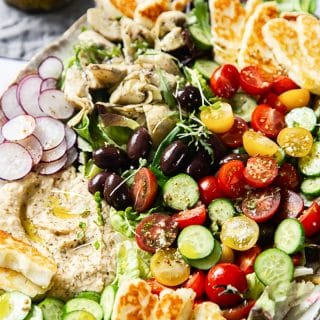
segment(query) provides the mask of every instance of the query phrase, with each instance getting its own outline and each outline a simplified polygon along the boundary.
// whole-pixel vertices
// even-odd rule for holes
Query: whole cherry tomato
[[[251,273],[254,272],[254,263],[257,256],[262,252],[261,248],[257,245],[256,245],[246,251],[238,252],[237,251],[236,261],[235,259],[235,264],[239,266],[239,267],[246,275]]]
[[[302,215],[298,218],[301,223],[303,226],[305,233],[306,237],[311,237],[315,235],[320,232],[320,207],[319,205],[315,200],[310,207],[304,211]]]
[[[202,178],[198,183],[198,184],[200,192],[200,196],[201,200],[205,205],[209,205],[212,200],[223,197],[223,193],[220,188],[216,177],[214,176],[209,176]]]
[[[286,114],[288,111],[287,107],[279,101],[278,95],[277,95],[271,91],[269,91],[262,95],[261,96],[258,102],[260,104],[265,104],[275,109],[284,114]]]
[[[191,288],[196,294],[196,299],[198,299],[202,296],[205,291],[206,275],[204,271],[198,270],[189,276],[189,278],[182,286],[186,288]]]
[[[294,89],[298,89],[299,87],[294,81],[287,77],[283,76],[278,76],[272,83],[272,88],[271,86],[272,91],[279,95],[286,91]]]

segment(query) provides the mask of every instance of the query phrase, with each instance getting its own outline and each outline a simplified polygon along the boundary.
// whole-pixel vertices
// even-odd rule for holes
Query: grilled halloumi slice
[[[23,293],[33,298],[36,296],[43,294],[47,291],[44,289],[36,285],[30,281],[20,273],[6,268],[0,268],[0,289],[10,292],[13,291],[18,291]]]
[[[226,320],[226,319],[222,314],[221,310],[218,305],[212,302],[203,302],[199,304],[198,304],[194,307],[192,316],[192,320]]]
[[[130,18],[133,18],[135,10],[137,6],[137,1],[135,0],[109,0],[112,6],[113,6],[118,10],[124,15]]]
[[[40,252],[30,245],[12,237],[11,235],[1,230],[0,231],[0,267],[11,269],[20,273],[36,285],[43,288],[48,288],[51,282],[52,278],[55,274],[57,270],[57,265],[50,259],[40,254]]]
[[[283,69],[276,60],[272,51],[264,40],[262,33],[262,29],[266,22],[277,17],[279,14],[278,8],[275,2],[268,2],[259,5],[253,14],[248,20],[244,33],[238,58],[238,64],[240,68],[251,65],[259,66],[266,72],[272,74],[279,74],[283,73]]]

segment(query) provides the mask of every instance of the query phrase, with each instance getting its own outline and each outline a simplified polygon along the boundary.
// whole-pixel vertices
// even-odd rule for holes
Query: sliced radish
[[[70,105],[68,103],[65,99],[64,94],[62,91],[54,89],[50,89],[42,92],[41,93],[39,97],[39,105],[42,110],[47,114],[51,116],[56,119],[66,119],[71,117],[74,111],[74,108]]]
[[[8,120],[5,116],[2,110],[0,108],[0,143],[1,143],[5,140],[3,136],[2,135],[2,128],[3,126]]]
[[[36,120],[36,126],[34,134],[39,140],[44,150],[48,150],[52,149],[56,147],[61,143],[64,138],[65,134],[64,124],[58,120],[54,119],[50,117],[37,117]]]
[[[40,88],[40,92],[50,89],[56,89],[57,87],[57,79],[53,78],[48,78],[43,80]]]
[[[38,75],[31,75],[22,79],[18,86],[17,91],[17,97],[22,107],[27,114],[37,117],[46,115],[40,108],[38,102],[42,80]]]
[[[66,168],[70,166],[77,160],[78,156],[78,152],[76,148],[74,147],[73,147],[67,151],[67,161],[64,167]]]
[[[54,56],[50,56],[41,62],[41,63],[38,68],[38,72],[40,77],[43,79],[49,78],[53,78],[57,79],[60,77],[63,70],[63,65],[62,61],[58,58]]]
[[[34,131],[36,127],[36,123],[35,118],[29,115],[20,115],[16,117],[11,119],[3,125],[2,130],[2,134],[5,139],[11,141],[15,141],[24,139],[31,135]]]
[[[25,139],[17,141],[17,143],[26,149],[30,154],[32,158],[33,164],[34,165],[38,164],[41,160],[43,154],[43,150],[42,146],[40,142],[35,136],[31,135]]]
[[[35,171],[40,174],[45,175],[49,175],[55,173],[59,171],[64,167],[67,162],[67,154],[64,155],[64,156],[57,160],[52,162],[41,162],[36,166],[34,168]]]
[[[17,96],[17,89],[18,85],[16,84],[8,88],[4,93],[1,99],[1,104],[4,115],[9,119],[11,119],[19,115],[21,115],[25,114],[24,110],[23,110],[18,101]]]
[[[31,171],[32,167],[32,158],[28,151],[24,148],[18,144],[10,142],[6,142],[0,145],[0,179],[2,179],[10,181],[20,179],[27,175]]]
[[[67,148],[68,150],[74,146],[76,142],[77,136],[74,130],[70,128],[70,127],[66,125],[65,128],[65,137],[67,144]]]
[[[66,153],[67,149],[67,144],[65,138],[58,146],[50,150],[44,151],[42,157],[41,161],[44,162],[51,162],[59,159]]]

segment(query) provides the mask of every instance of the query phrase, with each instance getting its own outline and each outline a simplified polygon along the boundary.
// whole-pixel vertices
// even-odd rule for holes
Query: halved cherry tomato
[[[164,214],[154,213],[140,221],[136,228],[136,234],[135,238],[138,245],[141,249],[151,253],[154,253],[157,249],[162,248],[167,248],[173,243],[176,238],[178,231],[177,224],[171,216]]]
[[[278,152],[279,148],[277,144],[259,132],[250,131],[246,131],[243,135],[243,146],[247,153],[251,156],[261,155],[262,156],[272,156],[276,153]]]
[[[306,237],[311,237],[315,235],[320,232],[320,206],[315,200],[310,207],[304,211],[302,215],[298,218],[301,223],[303,226],[305,233]]]
[[[279,76],[273,81],[271,90],[272,89],[277,95],[279,95],[286,91],[294,89],[298,89],[299,87],[294,81],[287,77],[283,76]]]
[[[151,291],[154,295],[155,294],[159,295],[164,289],[168,289],[169,287],[165,286],[160,283],[155,279],[153,278],[151,278],[146,280],[150,287],[151,287]],[[172,287],[169,288],[173,289],[172,288]]]
[[[277,214],[277,218],[281,220],[283,219],[290,218],[297,218],[304,208],[304,204],[303,200],[300,195],[293,191],[286,189],[282,189],[281,192],[281,201],[279,209],[279,214]]]
[[[270,107],[271,106],[261,104],[256,107],[252,114],[251,119],[251,124],[254,130],[259,131],[263,133],[268,137],[273,138],[277,137],[279,133],[285,126],[285,121],[283,113],[282,113],[277,110]]]
[[[205,288],[206,276],[205,272],[200,270],[198,270],[189,276],[189,278],[182,286],[186,288],[191,288],[196,294],[196,298],[200,298],[203,294],[205,292]]]
[[[273,188],[267,188],[269,189],[257,190],[253,190],[243,199],[241,207],[244,214],[248,217],[258,222],[264,222],[271,218],[275,213],[279,207],[281,198],[280,190]]]
[[[207,214],[206,213],[206,209],[204,205],[200,205],[192,209],[185,210],[175,214],[172,216],[173,220],[177,223],[179,228],[181,229],[191,225],[201,225],[205,222]]]
[[[231,129],[224,133],[220,135],[220,137],[224,144],[228,147],[232,148],[236,148],[241,147],[243,143],[242,140],[243,133],[249,129],[247,124],[246,121],[241,118],[237,117],[235,117],[233,127],[232,125]]]
[[[236,198],[241,196],[246,192],[245,184],[243,179],[243,175],[244,165],[242,161],[238,160],[232,160],[222,165],[218,172],[218,182],[220,187],[224,193],[228,196],[232,198]]]
[[[255,66],[247,66],[240,71],[240,85],[244,91],[251,95],[259,95],[263,94],[269,90],[271,86],[271,82],[268,81],[267,77],[259,67]]]
[[[265,104],[275,109],[284,114],[286,114],[288,111],[287,107],[281,103],[277,95],[274,93],[270,91],[261,96],[258,102],[260,104]]]
[[[236,257],[235,264],[239,266],[239,267],[246,275],[251,273],[254,272],[254,263],[256,258],[262,251],[262,250],[257,244],[250,249],[246,251],[238,252]]]
[[[223,197],[223,193],[220,188],[216,177],[214,176],[207,176],[203,178],[198,182],[198,185],[200,193],[200,198],[202,202],[206,205],[209,205],[212,200]]]
[[[232,307],[240,303],[242,299],[239,293],[242,294],[247,290],[247,281],[245,275],[241,269],[237,266],[233,264],[229,263],[221,263],[216,265],[211,268],[207,275],[206,287],[205,288],[206,293],[211,301],[218,304],[221,308]],[[240,293],[229,291],[226,287],[230,285],[236,289]]]
[[[230,309],[223,310],[223,316],[228,320],[240,320],[247,319],[248,316],[251,310],[255,303],[255,301],[253,300],[246,300],[245,302],[240,305]]]
[[[250,157],[247,162],[246,166],[243,173],[246,181],[250,186],[257,188],[264,188],[272,183],[276,177],[278,173],[278,167],[276,162],[274,158],[263,156],[258,156],[254,157]]]
[[[136,173],[134,177],[134,181],[132,187],[132,191],[134,202],[134,209],[138,212],[144,212],[148,210],[152,205],[157,195],[158,187],[157,180],[154,174],[150,169],[143,167]]]
[[[292,190],[296,190],[299,186],[300,180],[298,172],[296,168],[290,163],[286,162],[280,167],[278,171],[278,175],[274,181],[275,185],[280,187],[281,188],[286,188]]]
[[[228,99],[232,97],[236,93],[239,88],[239,73],[236,67],[230,64],[224,64],[217,68],[213,73],[210,79],[210,86],[212,90],[217,96],[222,97]]]

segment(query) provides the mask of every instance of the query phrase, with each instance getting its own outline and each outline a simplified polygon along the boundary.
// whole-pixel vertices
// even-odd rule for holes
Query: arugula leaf
[[[157,72],[159,76],[160,84],[160,89],[163,95],[165,102],[169,107],[173,107],[176,106],[176,102],[174,97],[167,80],[160,69],[157,69]]]
[[[202,30],[204,35],[211,41],[212,37],[210,24],[209,21],[209,10],[208,5],[205,1],[201,0],[194,0],[194,5],[195,7],[194,12],[197,22]]]

